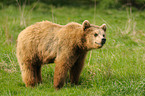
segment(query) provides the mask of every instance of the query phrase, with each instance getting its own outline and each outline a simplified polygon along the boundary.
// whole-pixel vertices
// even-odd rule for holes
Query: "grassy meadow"
[[[14,96],[12,95],[23,96],[41,96],[39,95],[46,96],[79,96],[105,96],[109,95],[114,96],[145,96],[145,11],[140,11],[133,8],[125,8],[120,10],[111,9],[113,10],[107,9],[105,10],[97,8],[91,7],[88,8],[83,6],[81,7],[72,7],[66,6],[58,7],[42,4],[41,3],[35,4],[35,3],[30,6],[3,6],[0,10],[0,96]],[[105,45],[102,49],[95,50],[88,52],[88,54],[85,62],[85,66],[81,74],[80,80],[78,86],[71,85],[68,77],[64,86],[61,90],[57,91],[53,88],[53,80],[54,70],[55,64],[47,65],[42,66],[42,73],[43,83],[39,85],[34,88],[26,88],[24,83],[22,82],[20,69],[16,57],[16,40],[19,33],[25,28],[30,25],[44,20],[47,20],[56,23],[64,25],[70,22],[76,22],[81,23],[85,20],[89,20],[91,24],[102,25],[103,23],[107,24],[107,41]]]

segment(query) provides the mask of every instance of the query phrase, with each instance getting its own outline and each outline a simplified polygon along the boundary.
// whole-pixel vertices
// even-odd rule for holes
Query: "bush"
[[[121,7],[121,5],[119,1],[120,0],[101,0],[99,3],[99,7],[104,9],[108,8],[112,9],[110,8],[117,8],[117,9]]]
[[[122,5],[124,5],[129,6],[127,5],[135,7],[139,9],[144,7],[145,5],[145,0],[119,0]]]

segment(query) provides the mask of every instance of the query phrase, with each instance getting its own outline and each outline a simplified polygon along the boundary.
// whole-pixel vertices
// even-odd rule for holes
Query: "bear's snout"
[[[103,38],[101,44],[104,45],[106,41],[106,38]]]

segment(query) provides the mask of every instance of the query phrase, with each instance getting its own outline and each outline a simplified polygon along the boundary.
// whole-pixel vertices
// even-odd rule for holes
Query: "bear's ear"
[[[106,24],[104,24],[100,26],[105,32],[107,28]]]
[[[90,24],[88,20],[86,20],[81,24],[83,25],[83,29],[84,31],[91,26],[90,25]]]

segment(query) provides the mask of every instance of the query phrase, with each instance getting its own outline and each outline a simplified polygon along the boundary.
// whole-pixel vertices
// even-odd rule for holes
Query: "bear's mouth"
[[[103,44],[96,42],[95,43],[101,46],[103,46]]]

